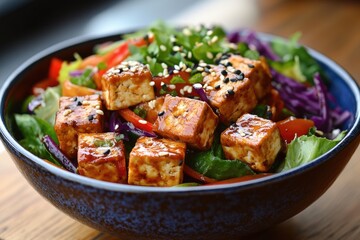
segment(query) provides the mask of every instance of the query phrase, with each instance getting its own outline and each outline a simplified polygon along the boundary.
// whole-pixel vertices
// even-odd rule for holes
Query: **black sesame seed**
[[[183,160],[180,160],[178,166],[181,166],[183,164]]]
[[[74,97],[73,101],[75,102],[79,99],[77,97]]]
[[[239,80],[243,80],[245,76],[243,73],[240,74],[235,77]]]
[[[254,65],[252,64],[248,64],[249,69],[250,68],[254,68]]]
[[[228,83],[229,82],[229,78],[225,78],[223,81],[224,83]]]
[[[110,154],[111,150],[109,149],[108,149],[102,153],[105,155],[106,155]]]
[[[88,115],[88,120],[90,121],[94,120],[94,115],[92,114],[90,115]]]
[[[222,70],[221,73],[223,76],[227,76],[227,71],[226,70]]]
[[[227,62],[226,65],[227,67],[232,66],[233,66],[231,62]]]
[[[79,101],[75,104],[78,106],[82,106],[82,102],[80,101]]]
[[[235,93],[233,89],[228,89],[230,90],[227,90],[228,95],[234,95]]]
[[[163,116],[165,113],[165,111],[162,111],[158,113],[158,116]]]
[[[241,74],[241,70],[236,70],[234,73],[238,75]]]
[[[215,89],[219,90],[217,89],[220,89],[221,86],[220,85],[216,85],[215,88]]]
[[[239,81],[235,78],[231,78],[230,81],[232,82],[236,82]]]

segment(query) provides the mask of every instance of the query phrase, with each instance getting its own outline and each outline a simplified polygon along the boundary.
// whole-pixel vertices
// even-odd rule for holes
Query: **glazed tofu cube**
[[[211,74],[206,75],[203,80],[203,87],[212,107],[216,108],[221,121],[226,124],[234,122],[243,114],[251,111],[257,104],[257,99],[253,87],[250,80],[241,74],[237,74],[233,68],[230,72],[229,69],[222,65],[211,67]]]
[[[84,133],[79,134],[78,152],[77,156],[78,162],[78,173],[84,176],[104,181],[120,183],[127,183],[127,176],[124,146],[120,136],[112,132],[108,132],[106,133],[94,133],[90,134]]]
[[[218,122],[218,118],[209,105],[203,101],[182,97],[173,97],[166,94],[162,110],[158,115],[158,117],[154,124],[153,128],[155,132],[164,137],[175,140],[179,140],[186,143],[191,147],[196,149],[205,150],[210,148],[213,141],[215,128],[217,127]]]
[[[269,120],[258,117],[255,115],[245,114],[239,118],[236,123],[232,125],[221,133],[221,142],[224,153],[227,159],[237,159],[243,161],[249,165],[254,171],[265,172],[269,170],[281,148],[281,138],[276,123]]]
[[[272,78],[269,67],[266,61],[263,57],[258,60],[254,60],[247,58],[242,57],[238,55],[233,55],[228,58],[228,60],[232,65],[235,69],[239,70],[244,74],[247,79],[248,77],[253,84],[254,90],[258,100],[262,99],[270,92],[271,88],[271,80]]]
[[[129,172],[128,183],[134,185],[170,187],[182,183],[183,179],[183,170],[185,157],[186,147],[185,143],[175,141],[167,139],[162,139],[146,137],[140,137],[136,143],[130,154],[129,163]]]
[[[143,103],[140,104],[135,107],[135,109],[139,109],[145,112],[145,120],[151,123],[154,123],[158,117],[159,111],[160,113],[164,102],[164,96],[160,96],[162,97],[157,97],[153,100]]]
[[[103,75],[101,80],[103,91],[103,96],[106,108],[109,110],[117,110],[126,108],[132,106],[136,105],[143,102],[149,101],[155,98],[154,90],[150,83],[152,80],[152,76],[148,68],[144,65],[138,62],[134,61],[128,61],[122,63],[119,65],[110,69]]]
[[[104,113],[101,99],[99,95],[87,95],[89,96],[69,97],[61,97],[59,101],[59,109],[56,115],[55,123],[54,127],[59,141],[59,146],[63,153],[73,159],[77,156],[78,136],[79,133],[94,133],[103,132]]]

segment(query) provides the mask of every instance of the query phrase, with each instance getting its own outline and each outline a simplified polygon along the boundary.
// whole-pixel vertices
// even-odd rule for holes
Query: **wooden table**
[[[313,48],[325,54],[343,66],[360,82],[360,68],[359,64],[360,50],[360,4],[355,1],[292,1],[278,0],[266,1],[256,1],[256,16],[250,25],[253,29],[287,37],[299,30],[304,34],[300,42]],[[76,221],[59,211],[35,192],[20,174],[5,151],[1,148],[0,155],[0,240],[29,239],[113,239],[113,237],[90,228]],[[360,151],[360,147],[336,182],[321,198],[308,208],[299,214],[285,222],[267,231],[252,237],[254,239],[360,239]]]

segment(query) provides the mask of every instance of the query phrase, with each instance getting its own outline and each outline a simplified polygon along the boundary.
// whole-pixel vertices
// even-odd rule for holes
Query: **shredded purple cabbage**
[[[151,132],[148,132],[135,127],[132,123],[128,122],[123,122],[120,117],[118,113],[116,111],[112,111],[109,118],[108,129],[111,133],[112,132],[120,133],[124,135],[124,140],[127,141],[129,140],[128,133],[130,132],[138,136],[157,137],[157,135]]]
[[[59,148],[58,146],[50,136],[46,135],[45,135],[42,140],[44,144],[47,149],[62,165],[65,169],[71,172],[76,173],[77,171],[75,164],[68,158],[67,158]]]
[[[201,84],[197,83],[198,84],[194,84],[193,87],[193,88],[195,91],[199,96],[201,100],[209,104],[210,102]]]
[[[44,99],[42,94],[39,94],[39,95],[32,99],[28,105],[28,107],[27,108],[29,113],[34,113],[34,110],[38,107],[44,104]]]
[[[256,50],[260,53],[259,54],[271,60],[275,61],[280,60],[280,57],[275,54],[271,48],[268,43],[265,42],[260,40],[257,35],[256,32],[249,30],[241,30],[243,31],[239,31],[231,33],[227,36],[229,41],[233,43],[236,43],[243,42],[248,44],[249,48]]]

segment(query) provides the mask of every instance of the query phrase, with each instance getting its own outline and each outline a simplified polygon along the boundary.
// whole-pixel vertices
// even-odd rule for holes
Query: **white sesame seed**
[[[199,66],[199,67],[196,68],[197,71],[204,71],[204,68]]]
[[[218,36],[215,35],[211,40],[211,43],[216,43],[214,42],[218,41]]]
[[[102,110],[98,110],[98,108],[95,112],[100,115],[104,115],[104,112]]]
[[[187,90],[188,93],[191,94],[193,89],[190,85],[189,88]]]
[[[65,111],[64,109],[63,115],[65,116],[69,115],[72,111],[71,109],[66,109]]]
[[[193,86],[195,89],[199,89],[203,87],[202,86],[200,83],[197,83],[193,84]]]
[[[183,34],[187,36],[190,36],[191,34],[191,33],[190,29],[186,28],[183,29]]]
[[[145,124],[149,123],[145,120],[141,119],[137,121],[141,124]]]
[[[158,74],[159,77],[162,77],[163,75],[162,71],[161,73],[160,71]]]
[[[170,37],[170,41],[172,42],[176,42],[176,37],[172,35]]]
[[[166,78],[170,76],[169,74],[164,74],[165,79]]]
[[[192,52],[190,50],[187,55],[188,58],[192,58]]]
[[[179,54],[181,55],[181,56],[185,58],[186,57],[186,53],[183,52]]]
[[[213,59],[214,56],[213,55],[211,52],[207,52],[206,54],[207,58],[212,59]]]
[[[203,72],[201,73],[203,77],[207,76],[208,74],[209,73]]]
[[[160,45],[160,50],[162,51],[166,51],[167,49],[165,45]]]
[[[183,95],[184,95],[184,89],[180,89],[180,94]]]
[[[206,35],[207,34],[209,36],[213,34],[213,32],[214,31],[211,30],[207,31]]]
[[[150,81],[149,85],[152,86],[156,85],[155,84],[155,82],[154,81]]]
[[[180,70],[180,66],[176,65],[174,65],[174,69],[176,70]]]
[[[171,85],[168,85],[168,88],[173,90],[174,89],[177,87],[173,84],[169,84]]]
[[[208,86],[207,85],[206,90],[213,90],[213,87],[212,86]]]
[[[214,76],[212,77],[216,76],[216,72],[211,72],[211,76]]]
[[[191,68],[188,68],[184,71],[189,73],[193,70]]]
[[[178,46],[174,46],[172,49],[173,49],[173,51],[177,52],[181,50],[182,49]]]
[[[173,70],[173,73],[177,74],[178,72],[179,74],[179,70],[175,70],[177,69]]]
[[[152,100],[148,102],[148,106],[152,109],[154,109],[156,105],[156,100]]]
[[[208,64],[204,62],[200,62],[199,65],[201,67],[206,67],[207,65]]]
[[[168,67],[166,63],[161,63],[162,68],[167,69]]]
[[[161,82],[160,85],[163,86],[166,84],[163,82]]]

